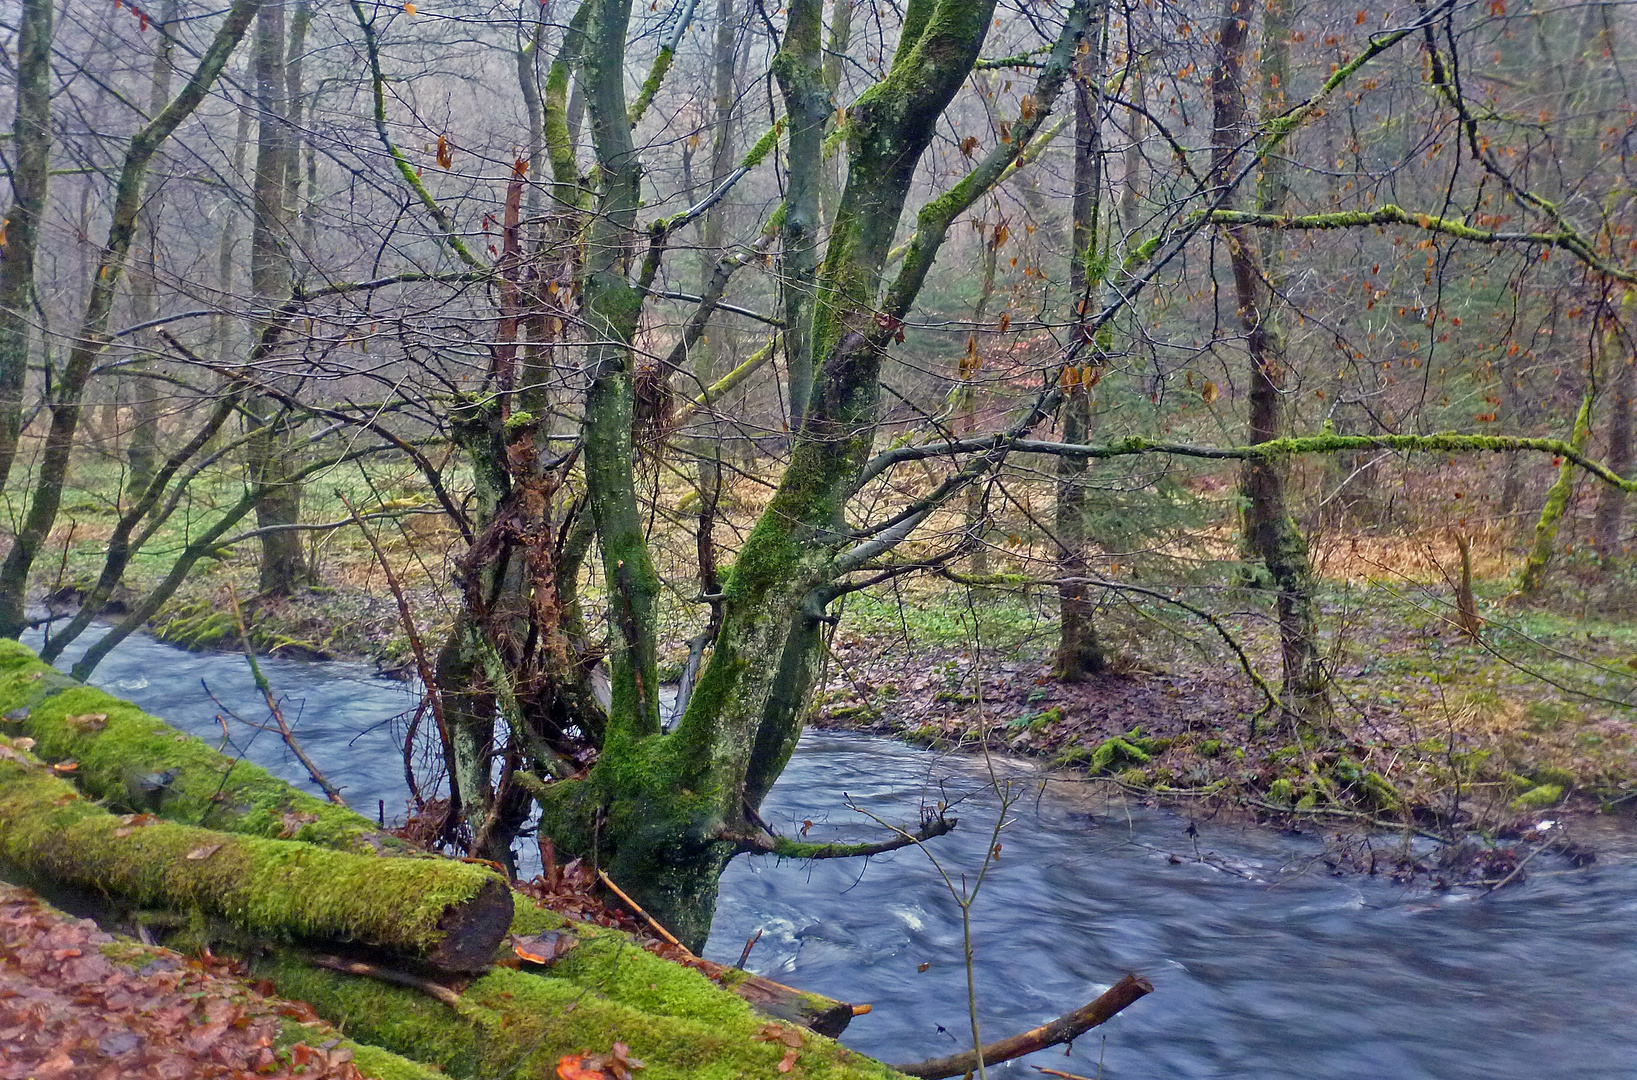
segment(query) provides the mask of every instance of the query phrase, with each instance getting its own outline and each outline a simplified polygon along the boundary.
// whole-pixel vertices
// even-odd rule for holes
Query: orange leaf
[[[599,1069],[595,1070],[584,1068],[584,1057],[580,1055],[566,1055],[560,1059],[556,1069],[557,1076],[562,1080],[605,1080],[604,1073]]]
[[[405,2],[403,11],[407,14],[413,17],[416,13],[416,5],[412,2]]]
[[[185,855],[185,859],[191,861],[202,861],[211,857],[222,848],[223,844],[219,842],[218,843],[202,845],[190,851]]]
[[[53,769],[60,773],[71,773],[77,770],[78,766],[77,761],[71,760],[65,760],[54,764]]]

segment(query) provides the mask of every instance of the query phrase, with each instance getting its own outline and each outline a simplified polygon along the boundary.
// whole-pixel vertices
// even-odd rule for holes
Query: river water
[[[1010,763],[999,774],[1020,795],[1000,836],[1001,851],[972,908],[978,1011],[985,1041],[1036,1025],[1088,1000],[1129,969],[1148,976],[1156,991],[1064,1053],[1061,1047],[991,1071],[999,1077],[1041,1076],[1034,1065],[1084,1076],[1157,1080],[1195,1078],[1445,1080],[1630,1080],[1637,1075],[1637,846],[1616,833],[1600,842],[1598,863],[1575,871],[1557,864],[1493,895],[1402,887],[1382,878],[1329,875],[1318,837],[1202,822],[1194,838],[1180,815],[1103,798],[1090,787]],[[841,1040],[862,1052],[898,1062],[955,1051],[970,1038],[959,906],[926,855],[911,848],[872,859],[806,863],[740,858],[726,872],[708,957],[731,964],[750,934],[763,930],[746,966],[769,977],[874,1008],[854,1021]],[[961,827],[929,845],[956,884],[980,868],[999,805],[983,761],[928,752],[868,737],[809,732],[762,812],[775,827],[814,838],[864,838],[882,833],[859,809],[892,822],[914,822],[924,801],[960,800]],[[351,664],[268,660],[263,663],[305,747],[360,811],[401,817],[406,798],[394,718],[413,705],[411,689]],[[188,731],[220,743],[222,709],[202,687],[245,718],[264,717],[242,657],[185,652],[145,638],[131,638],[104,661],[94,681]],[[229,733],[248,756],[309,791],[313,786],[277,737],[230,722]]]

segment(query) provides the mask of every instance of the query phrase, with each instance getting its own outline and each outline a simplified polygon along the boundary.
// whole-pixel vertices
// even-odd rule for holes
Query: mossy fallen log
[[[49,762],[76,761],[75,781],[87,794],[116,806],[234,833],[304,841],[343,851],[409,853],[415,849],[354,811],[300,791],[253,763],[221,754],[201,740],[180,732],[130,703],[72,679],[39,660],[33,652],[16,641],[0,639],[0,732],[34,738],[38,754]]]
[[[0,732],[32,737],[36,753],[49,762],[76,762],[71,778],[88,795],[116,806],[230,833],[298,840],[342,851],[388,854],[413,853],[414,849],[353,811],[307,794],[249,762],[228,757],[197,738],[181,732],[130,703],[58,673],[19,642],[0,639],[0,718]],[[573,981],[611,955],[620,955],[626,975],[609,996],[633,995],[636,1008],[655,1008],[655,999],[644,987],[664,984],[679,965],[636,948],[624,933],[566,919],[517,894],[515,934],[568,930],[590,947],[561,964],[555,974]],[[791,988],[744,972],[713,965],[712,980],[767,1014],[834,1037],[845,1028],[854,1011],[848,1003]],[[150,776],[165,779],[157,791],[139,790]]]
[[[608,1051],[614,1041],[624,1042],[646,1065],[639,1080],[739,1080],[746,1077],[780,1077],[780,1064],[791,1054],[791,1076],[809,1080],[886,1080],[900,1076],[883,1063],[848,1050],[822,1035],[770,1021],[696,972],[675,965],[663,986],[632,994],[632,967],[619,958],[591,965],[601,978],[575,980],[499,967],[461,987],[458,1009],[414,989],[309,965],[286,953],[249,958],[254,973],[271,981],[280,994],[308,1002],[327,1019],[358,1039],[440,1067],[456,1078],[508,1077],[512,1080],[551,1080],[563,1055]],[[653,1008],[643,1009],[631,1003],[644,998]],[[598,986],[624,995],[617,1001]]]
[[[254,934],[353,943],[383,949],[450,971],[477,971],[489,966],[512,921],[512,895],[503,878],[480,866],[436,859],[382,859],[295,842],[229,834],[159,820],[151,815],[117,816],[81,797],[74,787],[0,736],[0,860],[52,882],[111,893],[138,905],[200,911]]]

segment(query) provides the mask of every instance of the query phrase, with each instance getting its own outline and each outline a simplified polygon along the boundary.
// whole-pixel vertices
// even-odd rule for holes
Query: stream
[[[1526,881],[1492,894],[1399,886],[1384,877],[1332,876],[1318,858],[1320,837],[1200,821],[1196,838],[1180,814],[1103,796],[1097,788],[1006,761],[996,771],[1021,796],[1000,836],[1001,850],[971,911],[979,1021],[985,1042],[1034,1026],[1089,1000],[1129,969],[1147,975],[1156,991],[1076,1043],[989,1070],[996,1077],[1040,1077],[1031,1064],[1087,1077],[1387,1080],[1629,1079],[1637,1075],[1637,842],[1616,828],[1599,828],[1598,862],[1580,870],[1539,858]],[[763,931],[746,966],[756,973],[845,1000],[873,1004],[841,1038],[860,1052],[901,1063],[971,1045],[960,908],[925,853],[908,849],[871,859],[800,863],[741,857],[726,872],[707,957],[733,964],[751,933]],[[815,839],[880,837],[882,830],[853,806],[887,821],[913,823],[924,801],[958,800],[959,829],[928,844],[952,879],[973,881],[995,825],[999,802],[982,759],[931,752],[864,736],[809,731],[762,812],[775,829]],[[261,661],[303,746],[361,813],[402,818],[406,797],[398,741],[413,690],[358,665],[271,659]],[[265,717],[242,656],[189,652],[135,636],[116,648],[94,675],[95,683],[217,746],[224,735],[215,698],[245,718]],[[229,722],[238,751],[309,791],[315,787],[277,736]],[[83,637],[60,663],[65,668],[91,643]]]

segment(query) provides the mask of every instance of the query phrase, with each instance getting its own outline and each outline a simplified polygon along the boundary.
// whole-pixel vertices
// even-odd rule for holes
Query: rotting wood
[[[1101,1024],[1152,991],[1153,987],[1145,978],[1135,974],[1128,974],[1092,1002],[1042,1026],[985,1045],[982,1049],[982,1062],[986,1065],[998,1064],[1055,1045],[1071,1041],[1088,1030]],[[898,1071],[923,1080],[939,1080],[972,1072],[979,1068],[979,1055],[971,1050],[947,1056],[911,1064],[894,1066]]]

